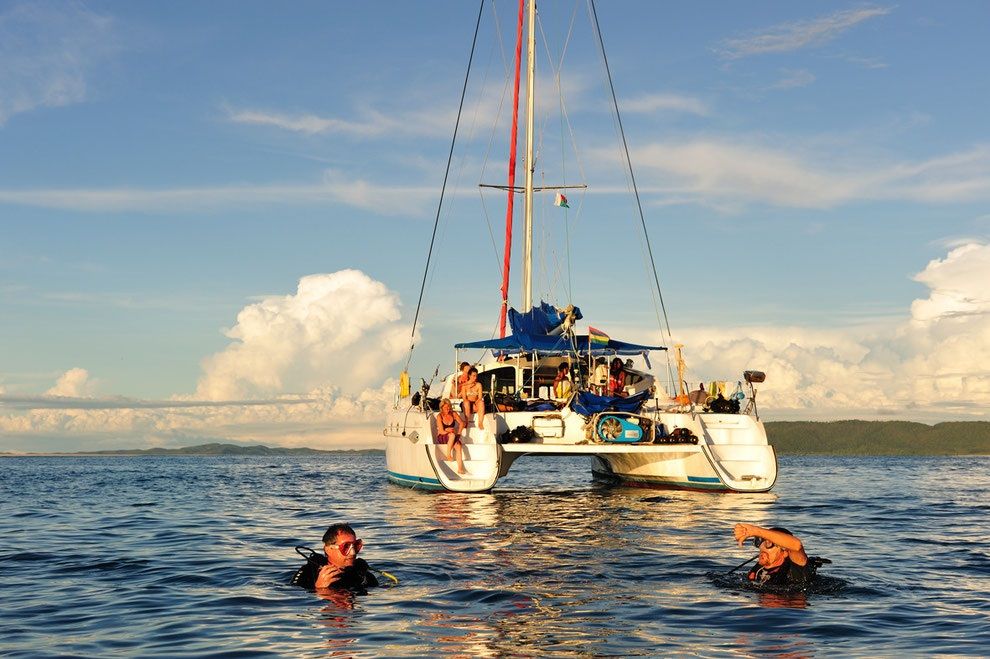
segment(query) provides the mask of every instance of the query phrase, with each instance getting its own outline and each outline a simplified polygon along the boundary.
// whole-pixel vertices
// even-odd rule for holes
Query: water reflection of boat
[[[514,186],[515,118],[514,114],[508,186],[494,186],[507,192],[508,208],[500,338],[455,344],[455,350],[483,350],[485,356],[477,366],[485,409],[484,423],[469,423],[462,435],[466,473],[460,474],[437,441],[436,416],[441,397],[450,397],[456,408],[462,404],[458,382],[451,376],[444,384],[411,393],[405,372],[396,404],[387,412],[385,428],[388,478],[394,483],[421,489],[481,493],[492,489],[520,457],[538,455],[552,458],[583,455],[593,458],[592,472],[598,477],[637,486],[736,492],[767,492],[777,477],[777,460],[756,410],[754,384],[762,381],[762,373],[747,371],[748,397],[746,412],[739,414],[739,398],[733,404],[714,394],[711,402],[686,395],[682,369],[670,389],[680,394],[668,397],[650,371],[649,355],[667,348],[617,340],[589,327],[587,333],[577,333],[575,325],[583,316],[572,304],[561,310],[544,303],[533,306],[533,192],[555,192],[558,205],[568,204],[560,191],[570,186],[534,186],[535,0],[529,0],[528,14],[519,13],[517,55],[521,52],[524,15],[528,16],[527,108],[525,186]],[[522,312],[508,308],[508,277],[511,247],[512,201],[516,192],[525,195]],[[572,391],[557,388],[554,375],[565,366]],[[613,361],[611,375],[599,371],[601,358]],[[521,56],[517,56],[516,109]],[[506,316],[513,332],[505,336]],[[644,237],[653,261],[643,221]]]

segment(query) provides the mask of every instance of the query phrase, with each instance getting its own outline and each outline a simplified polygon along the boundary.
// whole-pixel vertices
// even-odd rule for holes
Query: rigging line
[[[461,183],[467,163],[467,155],[465,154],[458,158],[449,196],[456,198],[459,193]],[[440,218],[439,241],[442,245],[445,240],[449,229],[452,207],[448,204]],[[472,119],[467,134],[467,141],[471,141],[475,138],[478,122],[478,118],[483,98],[479,95],[472,115]],[[436,266],[428,263],[429,275],[426,285],[426,290],[430,290],[435,279],[437,271]],[[489,66],[485,71],[482,86],[483,89],[487,80],[490,68],[490,59]],[[448,171],[453,163],[449,161]]]
[[[590,5],[595,26],[595,31],[601,48],[601,52],[608,79],[611,94],[625,153],[627,165],[632,182],[642,227],[650,257],[654,278],[666,326],[668,337],[671,337],[669,321],[663,298],[658,275],[643,211],[641,200],[636,183],[623,126],[608,62],[603,39],[598,19],[594,0],[588,0]]]
[[[587,177],[584,170],[583,163],[574,130],[569,117],[562,87],[559,81],[565,55],[574,31],[579,4],[579,0],[575,0],[574,8],[557,67],[558,89],[558,95],[562,125],[566,125],[574,158],[579,174],[579,180],[586,181]],[[570,228],[577,228],[578,223],[582,216],[581,211],[587,192],[587,186],[585,186],[572,221],[569,209],[565,217],[565,239],[567,243],[568,285],[568,302],[572,304],[572,275],[570,251]],[[562,136],[561,141],[561,152],[563,158],[564,146],[564,141]],[[574,227],[570,226],[573,221]]]
[[[493,249],[493,254],[496,261],[496,270],[501,278],[502,275],[502,265],[499,261],[498,247],[493,233],[492,224],[485,200],[483,191],[479,188],[479,195],[481,202],[484,218],[487,226]]]
[[[502,91],[485,154],[480,174],[480,180],[484,180],[491,154],[495,141],[495,136],[499,126],[499,118],[503,109],[511,80],[509,76],[505,75]],[[485,201],[483,188],[478,186],[484,217],[492,244],[494,257],[496,261],[496,268],[500,281],[504,274],[498,247],[493,231],[492,224]]]
[[[406,364],[407,369],[411,360],[412,352],[415,346],[414,341],[429,269],[443,206],[443,202],[458,131],[476,46],[485,0],[480,0],[477,20],[469,56],[469,60],[465,76],[456,120],[450,148],[443,182],[425,268],[410,336],[410,346]]]
[[[572,34],[574,22],[577,10],[577,2],[575,7],[566,37],[562,46],[559,59],[555,59],[550,49],[550,44],[541,19],[539,25],[547,58],[551,66],[554,76],[554,81],[558,97],[560,137],[561,173],[563,185],[567,184],[564,124],[568,121],[564,104],[561,74],[564,57]],[[567,274],[567,303],[573,303],[572,292],[572,276],[570,252],[569,212],[566,208],[562,209],[565,238],[565,254]],[[559,266],[555,274],[559,276]]]
[[[503,81],[502,92],[499,101],[498,107],[494,115],[494,119],[480,173],[480,179],[483,180],[487,172],[487,167],[495,140],[495,136],[498,129],[499,120],[508,90],[511,79],[507,74]],[[483,93],[487,83],[488,75],[488,70],[482,82],[482,94],[479,95],[479,102],[477,107],[480,108]]]
[[[565,122],[569,131],[573,133],[565,108],[562,85],[560,81],[560,73],[573,30],[577,14],[579,0],[575,0],[567,35],[561,50],[558,66],[558,79],[559,101],[561,120],[560,124],[561,136],[562,170],[565,166],[563,162],[564,144],[565,140],[564,131]],[[568,304],[573,304],[573,288],[570,229],[570,211],[569,207],[565,210],[564,223],[567,272],[567,280]],[[578,162],[580,172],[580,159],[575,151],[575,158]],[[566,170],[564,174],[566,180]]]
[[[571,140],[571,147],[574,153],[576,165],[579,171],[579,178],[583,181],[587,180],[584,170],[573,129],[567,111],[562,86],[559,90],[559,97],[562,117],[567,126]],[[574,11],[573,11],[564,44],[562,48],[558,68],[558,72],[562,70],[564,58],[572,36],[577,15],[579,0],[575,0]]]
[[[491,0],[490,5],[492,9],[493,21],[496,34],[496,42],[499,46],[503,64],[503,71],[505,76],[509,77],[509,65],[505,50],[504,41],[501,32],[496,0]]]
[[[560,57],[556,59],[550,49],[550,42],[539,14],[537,17],[538,23],[547,59],[550,64],[558,97],[560,137],[561,172],[563,188],[567,187],[566,162],[564,129],[565,123],[571,135],[576,160],[583,179],[583,170],[578,155],[571,125],[566,111],[561,80],[561,74],[564,57],[572,35],[577,13],[578,2],[576,0],[564,42],[561,48]],[[570,242],[569,209],[563,209],[564,217],[563,221],[565,237],[567,280],[567,303],[573,303],[572,269],[571,267]],[[554,275],[557,279],[560,275],[559,262]]]

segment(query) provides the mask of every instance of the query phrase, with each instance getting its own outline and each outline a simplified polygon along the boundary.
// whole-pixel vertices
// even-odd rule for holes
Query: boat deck
[[[572,444],[562,443],[554,444],[548,443],[506,443],[501,445],[504,452],[508,453],[529,454],[589,455],[613,453],[667,453],[698,452],[698,446],[694,444],[641,444],[595,443]]]

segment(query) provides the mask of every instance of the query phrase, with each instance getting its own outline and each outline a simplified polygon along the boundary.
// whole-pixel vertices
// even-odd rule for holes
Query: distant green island
[[[770,441],[780,455],[816,454],[821,455],[876,456],[990,455],[990,422],[945,422],[932,425],[912,422],[847,420],[826,422],[799,421],[793,422],[766,422],[766,430]],[[86,451],[48,455],[87,456],[307,456],[345,453],[358,454],[384,453],[382,449],[323,450],[310,448],[294,448],[210,443],[180,448],[162,448]]]
[[[765,422],[768,439],[779,454],[864,455],[990,455],[990,422],[944,422],[933,425],[901,421],[871,421],[850,420],[825,422]]]

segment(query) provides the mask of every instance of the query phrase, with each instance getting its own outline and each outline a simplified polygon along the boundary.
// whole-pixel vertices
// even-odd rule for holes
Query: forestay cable
[[[668,336],[671,337],[671,333],[654,258],[640,198],[633,170],[627,142],[623,126],[608,62],[603,39],[599,24],[594,0],[589,0],[596,33],[599,43],[615,111],[622,143],[626,158],[628,170],[631,180],[643,231],[649,255],[656,287]]]

